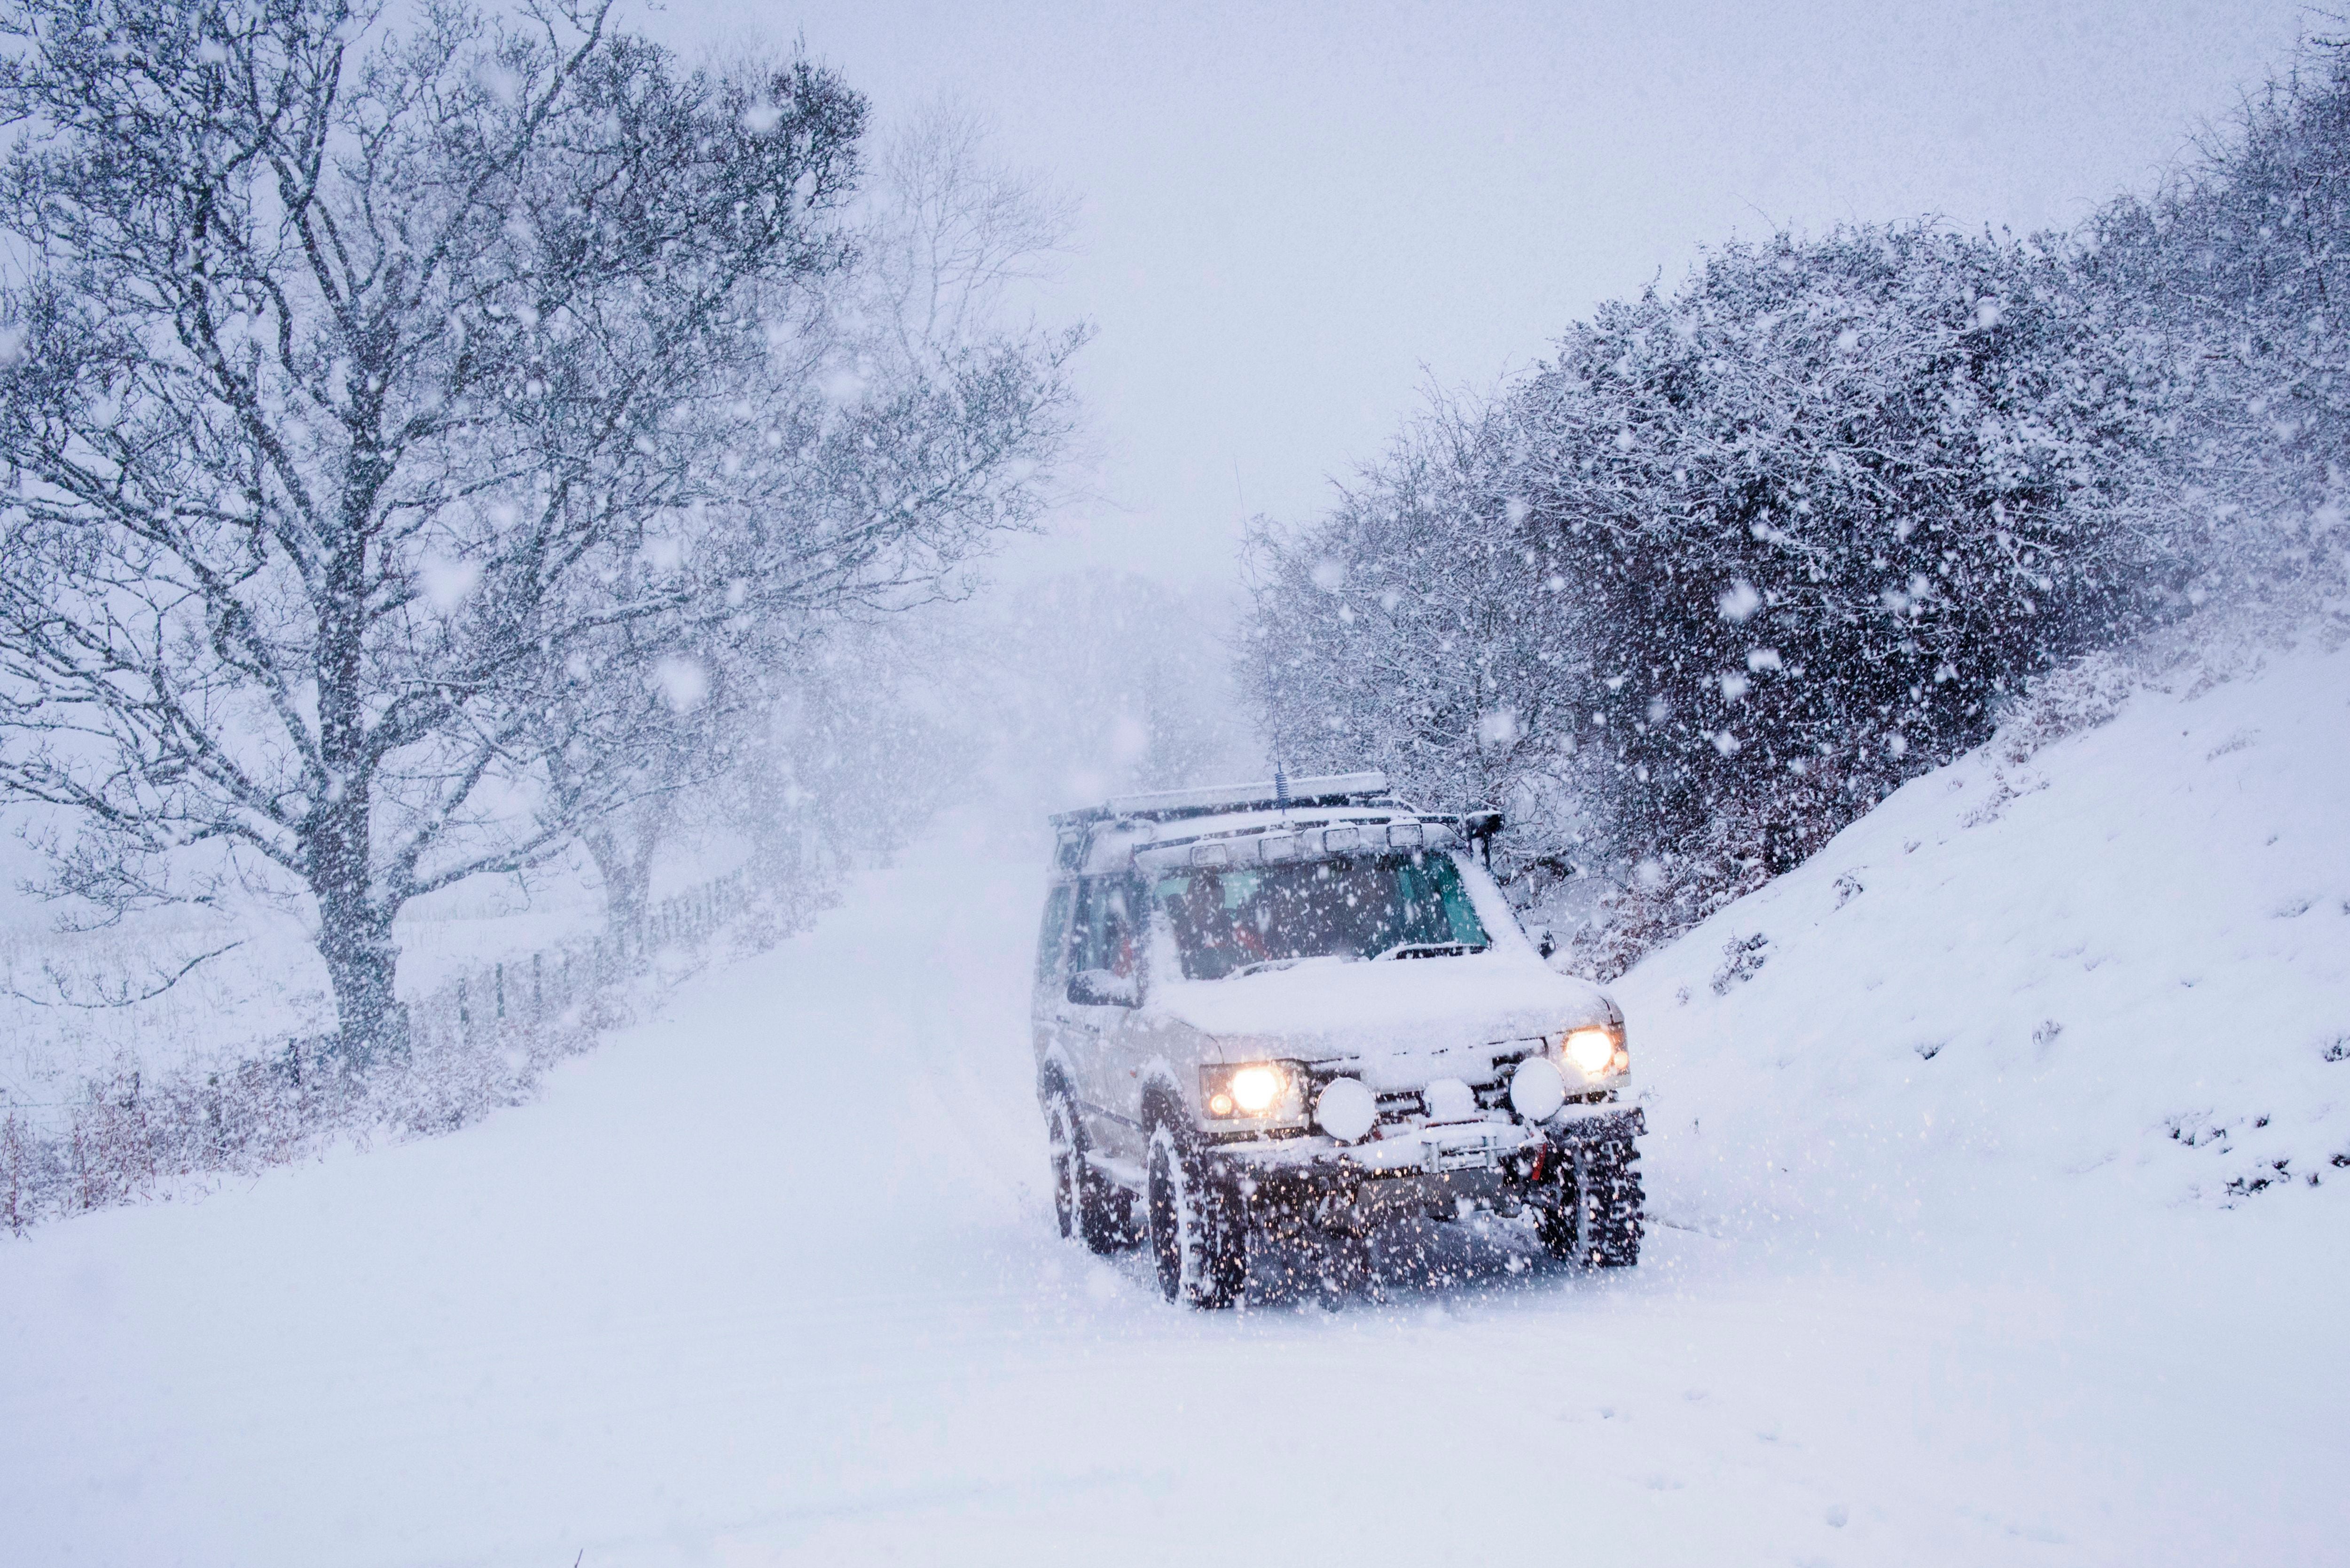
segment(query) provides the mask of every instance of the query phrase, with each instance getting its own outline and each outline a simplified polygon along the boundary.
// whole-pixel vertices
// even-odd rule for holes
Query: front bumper
[[[1326,1227],[1354,1229],[1373,1220],[1408,1213],[1456,1214],[1465,1206],[1511,1211],[1547,1181],[1559,1162],[1593,1145],[1638,1137],[1646,1128],[1638,1106],[1575,1103],[1539,1126],[1503,1117],[1392,1129],[1380,1137],[1348,1146],[1321,1136],[1261,1139],[1211,1146],[1206,1152],[1210,1172],[1232,1182],[1260,1209],[1294,1213]]]

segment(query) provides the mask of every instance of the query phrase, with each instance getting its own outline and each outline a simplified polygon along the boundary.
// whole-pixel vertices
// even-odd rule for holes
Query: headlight
[[[1250,1115],[1263,1114],[1275,1103],[1285,1086],[1285,1076],[1272,1066],[1246,1066],[1235,1073],[1230,1081],[1230,1092],[1240,1110]]]
[[[1204,1066],[1201,1069],[1202,1102],[1211,1119],[1293,1119],[1303,1116],[1302,1075],[1290,1063],[1266,1062],[1224,1066]]]
[[[1562,1055],[1588,1078],[1597,1078],[1621,1069],[1617,1059],[1622,1054],[1618,1036],[1612,1029],[1594,1026],[1568,1032],[1562,1044]],[[1623,1064],[1629,1064],[1627,1055]]]

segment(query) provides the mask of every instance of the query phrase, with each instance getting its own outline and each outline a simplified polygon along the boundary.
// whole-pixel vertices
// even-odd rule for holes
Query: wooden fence
[[[589,1047],[600,1033],[630,1016],[629,992],[660,976],[662,953],[703,950],[743,916],[760,893],[746,872],[736,871],[657,903],[637,932],[604,935],[470,969],[407,1004],[407,1045],[385,1060],[356,1068],[328,1036],[285,1039],[230,1064],[152,1075],[132,1071],[86,1080],[76,1096],[52,1104],[0,1107],[0,1229],[16,1234],[38,1220],[152,1197],[205,1175],[247,1172],[315,1155],[338,1137],[413,1136],[449,1130],[529,1096],[547,1065]],[[814,905],[775,926],[784,931],[801,924]]]

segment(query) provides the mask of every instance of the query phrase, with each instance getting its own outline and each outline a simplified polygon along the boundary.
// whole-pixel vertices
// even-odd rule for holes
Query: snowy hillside
[[[1761,1227],[1795,1212],[1893,1222],[2011,1224],[2021,1210],[2127,1215],[2193,1199],[2283,1206],[2336,1235],[2350,1215],[2350,650],[2277,653],[2226,681],[2189,668],[2168,686],[2139,691],[2110,721],[2025,754],[2013,736],[1907,786],[1806,863],[1641,964],[1617,986],[1654,1086],[1650,1164],[1661,1210],[1709,1226]]]

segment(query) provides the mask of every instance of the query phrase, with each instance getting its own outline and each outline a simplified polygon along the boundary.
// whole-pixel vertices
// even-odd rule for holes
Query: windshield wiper
[[[1332,960],[1339,961],[1359,961],[1357,955],[1347,953],[1335,954],[1308,954],[1257,961],[1231,971],[1228,977],[1234,978],[1284,969],[1307,962]]]
[[[1474,944],[1458,941],[1404,943],[1378,954],[1379,961],[1450,956],[1471,955],[1486,950],[1488,944]]]

